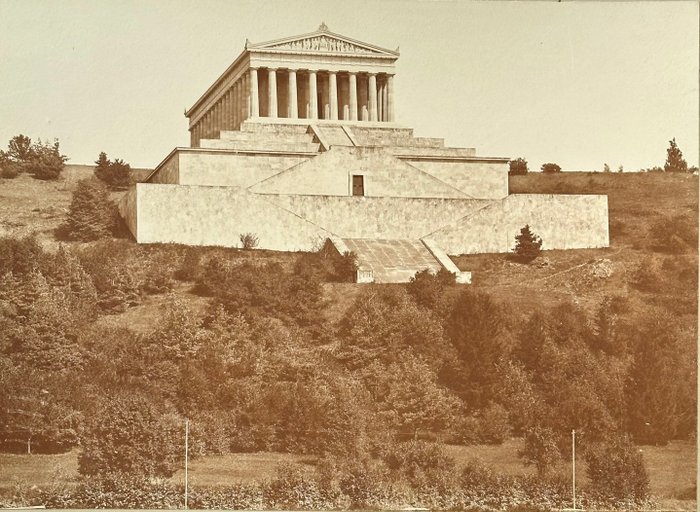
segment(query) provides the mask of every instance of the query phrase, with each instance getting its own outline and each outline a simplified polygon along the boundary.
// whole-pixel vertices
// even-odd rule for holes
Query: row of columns
[[[373,73],[362,73],[364,89],[362,93],[363,103],[360,107],[358,91],[358,73],[341,73],[340,85],[338,73],[330,71],[324,73],[328,90],[319,95],[319,77],[316,71],[303,72],[306,77],[300,89],[298,81],[298,74],[296,70],[286,70],[288,80],[286,114],[281,116],[278,101],[278,70],[274,68],[266,68],[267,95],[264,114],[261,107],[258,69],[250,68],[251,117],[283,117],[295,119],[299,118],[362,121],[381,121],[390,122],[394,121],[393,75],[385,74],[378,75]],[[304,99],[307,111],[300,114],[298,106],[300,94]],[[342,111],[339,110],[339,91],[341,97]],[[323,110],[319,110],[319,103],[328,108]]]
[[[198,147],[200,139],[217,138],[222,130],[238,130],[242,122],[250,116],[250,104],[249,91],[251,87],[248,74],[243,74],[238,80],[234,82],[218,100],[209,108],[205,114],[198,119],[194,125],[190,127],[191,147]]]
[[[217,138],[221,130],[238,130],[243,121],[249,117],[292,118],[394,122],[394,107],[393,74],[347,73],[304,71],[299,73],[292,69],[286,70],[287,86],[281,88],[286,94],[285,112],[280,116],[278,88],[278,69],[266,68],[267,73],[259,74],[258,68],[250,68],[248,72],[242,74],[190,128],[192,147],[198,147],[200,139]],[[300,112],[300,97],[305,111]],[[325,87],[320,88],[321,81]]]

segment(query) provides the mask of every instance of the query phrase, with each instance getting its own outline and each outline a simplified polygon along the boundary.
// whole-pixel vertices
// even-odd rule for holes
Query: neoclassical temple
[[[192,147],[198,147],[201,139],[213,137],[223,130],[238,130],[244,121],[251,118],[377,122],[390,123],[394,122],[394,99],[393,80],[395,63],[400,52],[385,49],[330,32],[325,24],[321,24],[317,32],[255,44],[247,42],[243,51],[222,75],[195,103],[185,114],[188,118]]]
[[[136,184],[120,201],[120,210],[137,243],[176,243],[207,246],[239,247],[241,234],[254,233],[259,240],[259,248],[282,251],[313,251],[330,242],[341,253],[352,251],[358,256],[357,282],[406,282],[419,270],[445,268],[456,274],[459,282],[471,282],[471,273],[458,269],[448,255],[512,251],[518,231],[527,224],[542,238],[544,249],[570,249],[608,246],[607,196],[511,194],[508,189],[508,158],[479,155],[473,147],[446,147],[442,138],[415,136],[413,129],[402,125],[395,107],[394,73],[399,53],[329,31],[323,23],[316,32],[255,44],[247,42],[241,54],[185,113],[189,121],[191,146],[174,148],[143,183]]]

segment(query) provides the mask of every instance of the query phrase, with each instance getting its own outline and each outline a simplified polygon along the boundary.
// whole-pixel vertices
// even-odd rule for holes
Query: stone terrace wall
[[[365,197],[448,198],[467,198],[466,194],[428,174],[394,157],[385,148],[369,147],[346,147],[336,146],[309,162],[299,165],[254,186],[252,190],[259,193],[331,196],[349,196],[351,192],[351,175],[363,175]]]
[[[526,224],[543,239],[543,249],[563,249],[609,247],[608,209],[607,196],[595,195],[509,195],[505,200],[492,203],[488,206],[450,225],[440,229],[430,235],[446,252],[452,255],[495,252],[509,252],[515,247],[515,237]]]
[[[248,231],[259,237],[259,248],[284,251],[307,250],[315,249],[331,234],[282,208],[276,208],[262,197],[236,187],[209,187],[173,185],[137,184],[135,192],[138,202],[138,220],[134,230],[138,243],[163,243],[170,242],[190,245],[235,247],[239,245],[239,235]]]
[[[307,156],[234,153],[221,151],[191,150],[182,150],[178,149],[160,168],[150,181],[151,183],[218,186],[240,186],[247,187],[311,158]]]
[[[248,187],[293,166],[311,159],[307,156],[256,154],[240,154],[221,152],[188,151],[180,153],[180,184],[187,185],[230,186],[237,186]]]
[[[481,199],[500,199],[508,195],[508,163],[458,161],[458,162],[443,161],[413,160],[407,159],[406,162],[463,192],[474,198]]]
[[[149,180],[150,183],[171,184],[179,184],[179,152],[175,152],[166,160]]]
[[[340,238],[418,239],[489,204],[488,201],[461,199],[429,199],[354,197],[286,195],[265,195],[269,201],[306,219],[318,226],[322,226]]]
[[[137,200],[136,185],[133,185],[121,198],[118,204],[119,213],[124,219],[127,226],[136,239],[137,231]]]

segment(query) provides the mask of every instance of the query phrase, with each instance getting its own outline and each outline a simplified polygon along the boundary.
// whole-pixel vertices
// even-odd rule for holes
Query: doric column
[[[241,96],[242,80],[240,79],[235,82],[234,86],[232,89],[233,100],[232,107],[232,124],[231,129],[236,130],[240,121],[240,101]]]
[[[388,75],[387,75],[383,84],[382,89],[382,102],[383,106],[382,111],[383,111],[382,118],[383,121],[387,122],[389,121],[388,110]]]
[[[297,79],[296,70],[289,69],[288,72],[289,80],[288,85],[288,117],[294,119],[298,118],[298,112],[297,89]]]
[[[277,77],[275,68],[268,68],[268,117],[274,118],[278,118],[277,97]]]
[[[226,130],[230,129],[231,122],[230,117],[232,109],[231,106],[231,92],[230,87],[225,93],[223,102],[224,106],[224,120],[222,125],[222,129]]]
[[[393,75],[387,75],[387,122],[394,122],[395,119],[394,104]]]
[[[309,111],[310,109],[309,117],[312,119],[318,119],[318,103],[317,80],[317,76],[315,71],[309,71]]]
[[[369,120],[372,121],[377,121],[378,114],[377,111],[377,93],[376,74],[369,74],[368,87],[368,98]]]
[[[241,79],[241,86],[239,89],[239,108],[237,128],[239,129],[244,120],[249,116],[250,103],[249,86],[249,82],[248,75],[244,74]]]
[[[328,76],[329,78],[329,101],[330,119],[334,120],[338,120],[338,96],[337,81],[337,77],[335,72],[329,72]]]
[[[357,86],[357,78],[355,73],[349,73],[348,77],[349,81],[349,110],[350,120],[354,121],[358,120],[358,109]]]
[[[250,113],[251,117],[255,118],[259,117],[260,113],[259,105],[258,88],[258,70],[255,68],[250,68],[250,87],[251,111]]]

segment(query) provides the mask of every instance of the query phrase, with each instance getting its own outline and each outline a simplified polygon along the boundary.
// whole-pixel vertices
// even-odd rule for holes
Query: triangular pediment
[[[328,53],[341,54],[361,54],[371,56],[385,56],[398,57],[399,52],[386,49],[356,40],[329,31],[323,23],[317,32],[260,43],[246,43],[246,49],[251,50],[290,52]]]

